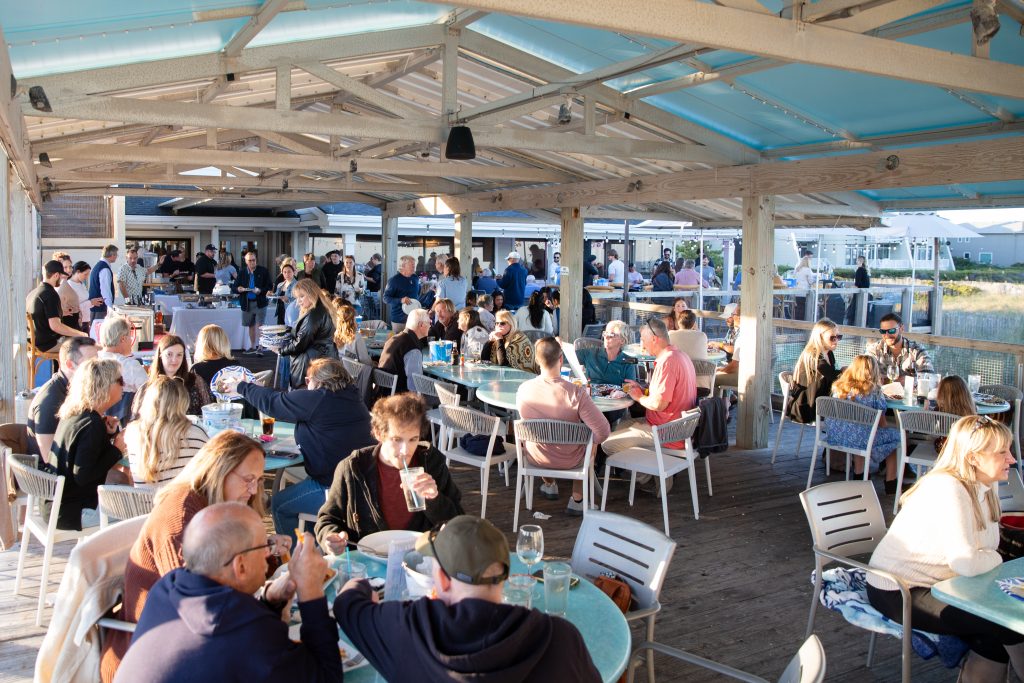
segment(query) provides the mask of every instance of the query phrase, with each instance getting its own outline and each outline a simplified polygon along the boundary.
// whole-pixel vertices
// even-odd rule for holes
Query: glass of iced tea
[[[260,412],[260,416],[262,424],[262,433],[266,436],[273,436],[274,430],[275,418]]]

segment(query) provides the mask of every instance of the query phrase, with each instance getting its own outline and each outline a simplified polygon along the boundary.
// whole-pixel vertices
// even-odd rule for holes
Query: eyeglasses
[[[264,544],[244,549],[233,554],[222,566],[227,567],[232,564],[233,560],[237,557],[246,553],[258,550],[263,550],[268,552],[272,552],[274,545],[274,541],[269,539]]]
[[[977,416],[975,419],[975,423],[971,430],[971,436],[980,428],[994,422],[990,417],[986,416]]]
[[[825,338],[829,341],[839,341],[843,339],[843,335],[841,334],[837,334],[833,335],[830,335]]]
[[[613,333],[603,333],[601,338],[612,340],[620,337],[620,335]]]
[[[260,476],[255,475],[243,476],[232,470],[229,474],[237,477],[242,480],[247,489],[254,492],[258,491],[258,487],[262,480]]]
[[[898,333],[898,327],[892,327],[890,328],[879,328],[879,333],[883,335],[894,335]]]
[[[510,324],[507,322],[501,321],[497,321],[495,324],[495,326],[507,326]]]

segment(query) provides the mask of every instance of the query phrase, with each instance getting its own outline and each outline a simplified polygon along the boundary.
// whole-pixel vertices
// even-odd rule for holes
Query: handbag
[[[630,587],[626,582],[614,574],[607,573],[603,573],[595,578],[594,585],[608,596],[624,615],[629,611],[632,603],[632,595]]]
[[[1016,512],[1011,512],[1001,515],[999,523],[999,542],[998,551],[1005,561],[1019,558],[1024,556],[1024,513]]]
[[[478,435],[474,434],[465,434],[460,438],[459,443],[462,448],[471,454],[476,456],[483,457],[487,456],[487,450],[490,439],[489,435],[482,434]],[[504,440],[501,436],[496,436],[492,453],[494,455],[505,454]]]

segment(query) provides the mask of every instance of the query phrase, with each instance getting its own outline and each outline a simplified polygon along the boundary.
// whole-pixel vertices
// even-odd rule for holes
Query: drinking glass
[[[260,416],[262,428],[262,434],[265,436],[273,436],[275,422],[275,418],[260,412]]]
[[[571,575],[571,569],[568,564],[557,562],[548,562],[543,569],[545,600],[545,611],[551,615],[564,617],[567,611],[568,597]]]
[[[424,467],[412,467],[400,470],[406,505],[409,512],[425,511],[426,507],[425,500],[422,495],[415,491],[410,482],[424,472]]]
[[[971,393],[977,393],[980,391],[981,381],[981,376],[976,374],[972,374],[968,376],[968,387]]]
[[[890,382],[894,382],[898,380],[899,376],[899,367],[894,364],[890,364],[887,368],[886,375]]]
[[[543,532],[540,526],[536,525],[522,525],[519,531],[516,548],[517,554],[521,562],[527,566],[527,573],[531,573],[533,566],[542,560],[544,549],[544,543]]]
[[[367,578],[366,565],[362,563],[352,562],[348,566],[348,580],[358,580]]]
[[[532,605],[532,598],[533,588],[536,580],[531,576],[527,574],[511,574],[503,587],[503,602],[506,604],[518,605],[530,609]]]

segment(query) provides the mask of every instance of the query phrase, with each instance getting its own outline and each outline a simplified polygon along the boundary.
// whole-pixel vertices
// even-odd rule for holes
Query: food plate
[[[1019,600],[1024,601],[1024,577],[1014,577],[1005,579],[996,579],[995,581],[1000,589],[1008,595]]]
[[[1006,405],[1006,402],[1002,399],[994,395],[981,393],[976,393],[972,395],[977,406],[1000,407]]]
[[[236,378],[240,381],[250,382],[254,382],[256,379],[255,375],[245,367],[236,365],[225,367],[216,373],[212,378],[210,390],[214,397],[223,401],[231,401],[241,398],[241,395],[236,393],[228,394],[222,393],[217,390],[222,380],[232,380]]]
[[[366,556],[383,561],[388,561],[389,546],[391,541],[404,541],[417,538],[420,534],[419,532],[403,530],[388,530],[367,535],[360,540],[357,545],[357,549]]]
[[[343,666],[343,671],[347,673],[352,670],[360,668],[369,664],[368,660],[352,645],[343,639],[339,638],[338,645],[342,660]],[[296,642],[301,642],[300,632],[301,628],[301,623],[289,625],[289,638]]]
[[[616,391],[620,391],[620,386],[612,384],[603,384],[595,383],[590,385],[594,396],[601,397],[609,397]]]

